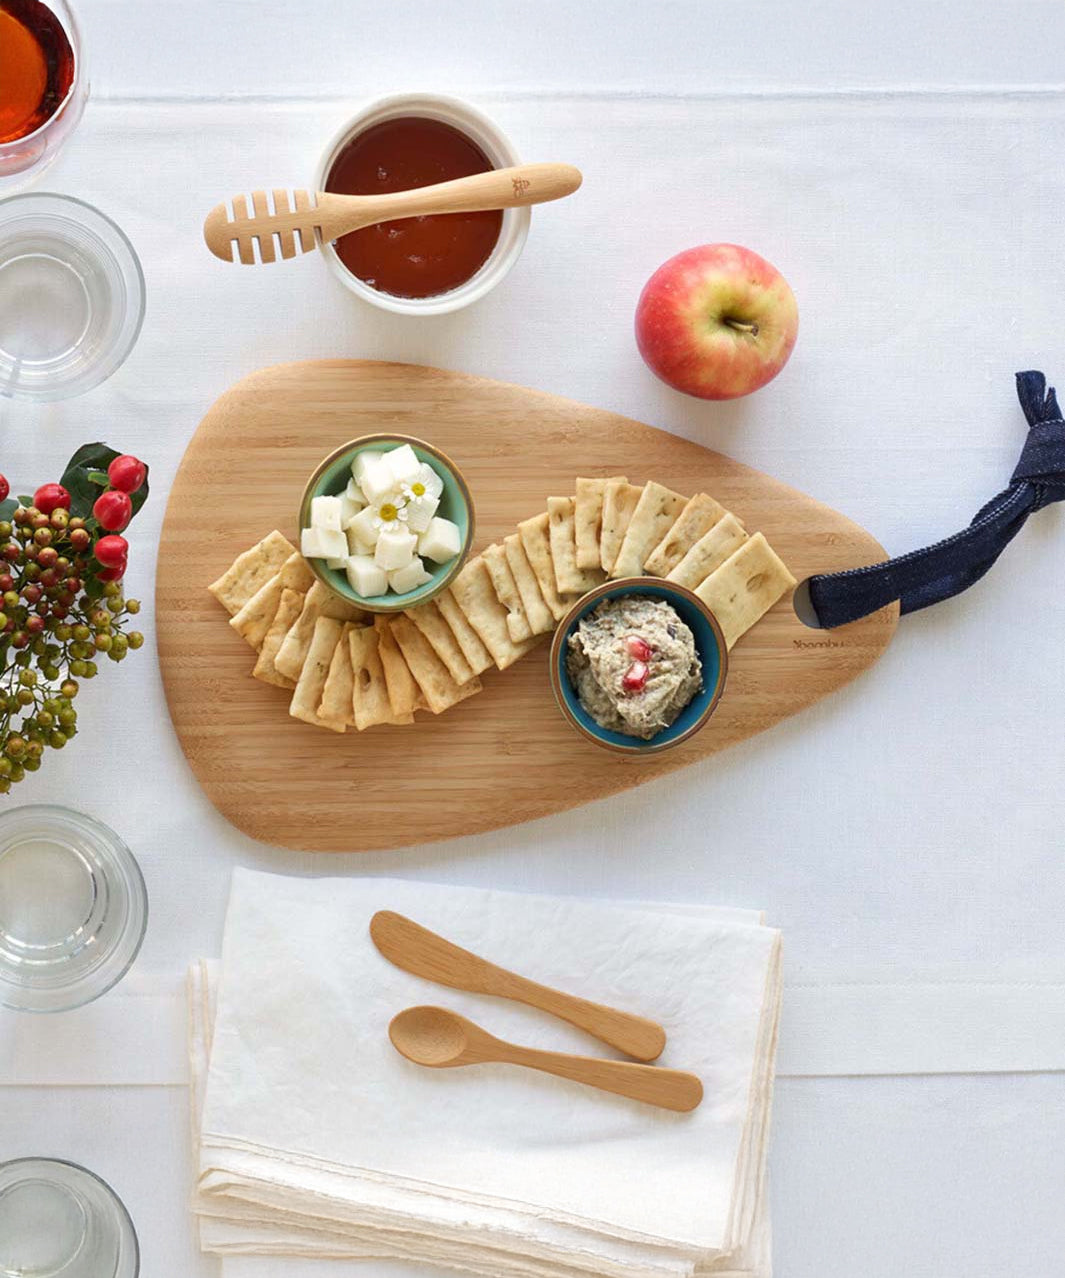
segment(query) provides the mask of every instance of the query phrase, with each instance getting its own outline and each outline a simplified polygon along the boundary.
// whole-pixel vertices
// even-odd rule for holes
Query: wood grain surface
[[[287,693],[251,678],[254,655],[205,588],[242,552],[275,527],[296,542],[298,506],[305,482],[324,454],[362,435],[389,430],[426,439],[446,451],[463,470],[475,498],[477,550],[513,531],[518,521],[546,509],[546,497],[572,494],[575,476],[626,474],[634,484],[654,479],[685,494],[706,491],[770,541],[800,582],[811,574],[885,559],[877,540],[852,521],[794,489],[712,451],[634,420],[526,388],[422,366],[356,361],[315,361],[267,367],[232,387],[210,409],[190,443],[171,491],[159,554],[156,603],[160,663],[171,716],[183,750],[210,799],[240,830],[267,843],[314,851],[357,851],[406,846],[506,826],[596,800],[694,763],[774,725],[846,684],[872,664],[889,644],[898,619],[895,606],[826,635],[805,628],[785,599],[735,645],[725,694],[707,728],[676,749],[650,758],[621,757],[585,741],[564,721],[550,692],[546,643],[506,672],[488,672],[483,692],[440,716],[419,715],[416,725],[337,735],[290,718]]]

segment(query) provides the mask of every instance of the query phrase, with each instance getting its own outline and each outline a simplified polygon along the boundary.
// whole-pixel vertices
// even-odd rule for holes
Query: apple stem
[[[745,322],[731,318],[726,318],[724,321],[726,325],[738,331],[747,333],[753,337],[758,335],[759,329],[758,324],[753,322]]]

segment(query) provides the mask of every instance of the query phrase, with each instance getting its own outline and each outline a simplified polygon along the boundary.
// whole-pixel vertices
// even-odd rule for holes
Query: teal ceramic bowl
[[[343,492],[351,475],[351,466],[356,456],[363,451],[385,449],[409,443],[420,460],[432,466],[443,481],[443,490],[437,514],[454,522],[460,528],[461,550],[449,563],[425,566],[432,574],[430,581],[410,592],[367,597],[354,592],[344,571],[330,568],[324,560],[311,558],[306,561],[313,574],[336,595],[355,606],[372,613],[396,613],[429,601],[444,590],[459,572],[472,546],[475,526],[474,509],[470,492],[461,471],[446,454],[423,440],[398,434],[379,434],[362,437],[342,446],[323,460],[307,482],[299,510],[300,531],[309,526],[312,499],[317,496],[338,495]]]
[[[555,632],[550,654],[550,678],[555,697],[564,716],[579,733],[599,746],[620,753],[639,756],[655,754],[679,745],[690,738],[706,724],[716,707],[724,690],[728,667],[728,652],[720,626],[710,610],[693,592],[682,586],[654,577],[636,577],[607,582],[581,598],[564,617]],[[582,706],[566,671],[568,641],[582,619],[604,600],[629,595],[638,595],[663,600],[672,605],[680,617],[691,629],[703,669],[703,687],[673,723],[646,741],[601,727]]]

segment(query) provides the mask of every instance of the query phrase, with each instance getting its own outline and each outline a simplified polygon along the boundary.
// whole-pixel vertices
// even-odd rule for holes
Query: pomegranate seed
[[[625,640],[627,648],[631,656],[638,662],[647,662],[652,655],[652,648],[640,635],[629,635]]]
[[[622,683],[625,690],[629,692],[637,692],[642,690],[647,683],[649,671],[647,665],[641,661],[635,661],[623,677]]]

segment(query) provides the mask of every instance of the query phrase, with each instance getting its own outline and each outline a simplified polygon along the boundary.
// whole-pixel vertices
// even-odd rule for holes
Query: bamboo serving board
[[[462,469],[475,497],[477,550],[513,531],[518,521],[545,509],[548,495],[571,495],[575,476],[625,474],[635,483],[656,480],[687,495],[704,490],[769,540],[800,582],[813,573],[854,566],[887,557],[873,537],[847,518],[794,489],[704,448],[634,420],[522,387],[423,366],[357,361],[322,361],[273,366],[244,379],[214,403],[190,443],[170,495],[159,553],[156,605],[160,663],[172,720],[186,757],[214,805],[243,832],[268,843],[315,851],[357,851],[399,847],[506,826],[597,800],[688,765],[772,726],[854,679],[880,656],[895,633],[895,606],[827,635],[806,629],[785,599],[735,645],[724,697],[706,728],[675,750],[644,759],[616,755],[585,741],[561,718],[549,687],[546,643],[509,670],[485,674],[483,692],[438,717],[419,715],[416,725],[337,735],[289,717],[289,694],[250,678],[254,655],[206,589],[240,553],[276,527],[297,543],[296,513],[306,480],[325,453],[360,435],[391,430],[439,445]]]

